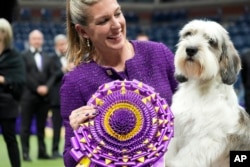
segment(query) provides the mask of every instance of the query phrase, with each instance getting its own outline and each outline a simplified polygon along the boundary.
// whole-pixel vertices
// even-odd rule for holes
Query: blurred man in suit
[[[149,40],[149,36],[145,33],[143,32],[141,32],[137,34],[136,39],[142,41],[148,41]]]
[[[50,156],[46,153],[45,136],[45,129],[48,111],[50,106],[49,96],[49,92],[53,83],[55,78],[51,57],[42,51],[42,48],[44,41],[42,32],[38,30],[33,30],[29,35],[29,49],[23,53],[23,56],[26,67],[26,79],[27,77],[26,85],[21,102],[21,129],[20,133],[23,158],[24,161],[31,161],[29,154],[30,147],[29,142],[31,125],[33,117],[35,118],[36,122],[36,133],[38,140],[38,159],[50,159]]]
[[[54,41],[54,46],[55,52],[52,56],[52,60],[54,69],[54,71],[57,71],[55,81],[53,85],[50,93],[51,97],[51,106],[52,114],[53,134],[52,153],[52,157],[55,158],[61,158],[62,156],[60,153],[59,149],[60,135],[62,124],[62,120],[60,112],[60,98],[59,93],[61,85],[61,81],[64,74],[72,68],[72,64],[68,63],[67,62],[65,54],[66,54],[67,48],[67,39],[65,35],[63,34],[59,34],[55,36]]]
[[[242,82],[244,89],[244,100],[245,108],[249,115],[250,113],[250,48],[246,50],[242,53],[241,59],[242,61],[242,68],[241,72]]]

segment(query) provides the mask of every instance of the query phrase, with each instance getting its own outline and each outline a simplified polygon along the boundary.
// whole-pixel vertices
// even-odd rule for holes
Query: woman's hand
[[[82,107],[81,107],[77,109],[72,111],[69,117],[70,124],[73,129],[76,130],[79,126],[80,124],[85,122],[89,119],[95,117],[98,113],[98,112],[95,107],[96,106],[84,106]]]
[[[5,82],[5,77],[1,75],[0,76],[0,84],[4,84]]]

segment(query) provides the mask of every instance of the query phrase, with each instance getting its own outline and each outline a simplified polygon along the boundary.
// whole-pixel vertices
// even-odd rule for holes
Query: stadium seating
[[[178,32],[181,28],[188,20],[193,19],[188,16],[188,11],[185,9],[177,9],[179,10],[161,11],[156,11],[152,12],[151,17],[149,22],[150,24],[146,26],[140,23],[140,16],[135,12],[123,12],[127,22],[127,31],[128,39],[135,39],[137,34],[143,30],[143,31],[147,33],[151,40],[158,41],[162,42],[168,45],[174,52],[175,46],[178,41]],[[44,50],[48,52],[53,52],[53,39],[55,35],[61,33],[65,33],[65,10],[61,10],[59,16],[60,18],[55,22],[53,18],[53,12],[51,9],[41,8],[39,12],[38,19],[33,20],[31,15],[33,11],[28,8],[22,8],[20,11],[20,20],[13,23],[14,36],[15,40],[14,44],[18,50],[23,50],[27,44],[28,34],[31,30],[35,29],[39,29],[44,33],[45,41]],[[250,46],[250,40],[249,36],[250,32],[250,16],[249,12],[246,7],[246,11],[231,24],[226,27],[229,32],[232,39],[236,47],[240,52]],[[222,15],[222,12],[218,12],[218,14],[214,16],[207,16],[204,18],[214,20],[219,22],[223,22],[221,15]]]

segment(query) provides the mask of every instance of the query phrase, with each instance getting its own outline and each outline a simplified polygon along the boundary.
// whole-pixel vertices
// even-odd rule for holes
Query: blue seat
[[[139,21],[139,19],[138,15],[134,12],[130,11],[131,12],[124,13],[124,17],[125,17],[127,22],[130,23],[135,23]]]
[[[227,29],[230,35],[231,36],[235,36],[239,35],[240,31],[238,27],[234,25],[230,26],[227,28]]]
[[[32,16],[32,12],[30,8],[21,8],[20,11],[20,16],[21,20],[30,20]]]
[[[60,11],[60,17],[61,21],[65,22],[66,20],[66,11],[64,9]]]
[[[41,8],[40,12],[41,16],[41,20],[43,21],[47,21],[51,20],[53,16],[52,17],[52,13],[51,9]]]
[[[18,50],[19,51],[24,51],[25,48],[24,41],[20,39],[18,39],[14,41],[14,48]]]
[[[245,43],[245,39],[244,36],[238,35],[234,35],[236,36],[232,36],[232,41],[234,44],[236,49],[240,51],[244,48]]]

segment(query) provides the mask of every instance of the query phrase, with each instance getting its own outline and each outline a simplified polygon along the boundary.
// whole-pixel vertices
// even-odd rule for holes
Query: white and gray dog
[[[250,150],[250,121],[249,117],[243,108],[238,103],[237,95],[234,90],[233,85],[241,68],[241,62],[238,53],[229,37],[228,32],[219,24],[213,21],[203,20],[193,20],[186,24],[179,33],[180,38],[178,43],[175,57],[176,77],[180,84],[178,89],[173,98],[173,102],[171,108],[175,117],[174,124],[175,128],[174,137],[169,146],[169,149],[165,156],[167,167],[229,167],[229,158],[230,150]]]

